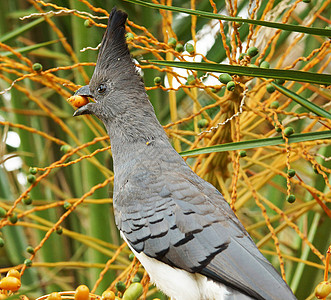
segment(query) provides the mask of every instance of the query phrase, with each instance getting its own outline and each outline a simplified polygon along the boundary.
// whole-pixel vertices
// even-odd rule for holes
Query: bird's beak
[[[74,96],[83,96],[92,97],[90,90],[89,85],[86,85],[80,88],[75,92]]]
[[[86,114],[90,114],[94,113],[91,111],[91,105],[94,105],[94,103],[89,103],[80,107],[74,112],[73,116],[77,116]],[[74,96],[81,96],[93,98],[93,97],[91,94],[89,87],[89,85],[87,85],[80,88],[75,92]]]

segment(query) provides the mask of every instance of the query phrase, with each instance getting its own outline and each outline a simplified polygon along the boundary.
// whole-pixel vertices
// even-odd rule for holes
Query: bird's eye
[[[97,89],[97,91],[100,95],[101,94],[105,92],[107,87],[106,86],[106,85],[102,83],[102,84],[99,85]]]

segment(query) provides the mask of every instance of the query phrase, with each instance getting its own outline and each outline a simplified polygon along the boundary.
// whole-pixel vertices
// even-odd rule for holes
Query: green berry
[[[275,87],[271,84],[267,84],[266,87],[267,92],[269,93],[273,93],[275,91]]]
[[[217,93],[219,90],[220,89],[211,88],[211,92],[213,93]]]
[[[26,251],[27,252],[31,254],[34,254],[35,252],[33,247],[31,246],[27,246]]]
[[[193,54],[195,51],[194,46],[190,43],[186,43],[185,48],[185,49],[188,53]]]
[[[190,85],[194,85],[196,82],[196,77],[195,79],[194,75],[188,75],[187,80],[187,84]]]
[[[36,63],[32,65],[32,69],[37,72],[41,72],[43,68],[43,67],[40,63]]]
[[[66,201],[65,201],[63,206],[65,210],[66,210],[70,209],[72,205],[70,204],[72,203],[70,203]]]
[[[310,0],[303,0],[304,3],[310,3],[312,1]]]
[[[60,147],[60,151],[65,153],[69,153],[72,149],[73,148],[69,145],[63,145]]]
[[[275,126],[275,131],[279,133],[282,131],[281,127],[277,126]]]
[[[260,66],[261,68],[265,68],[269,69],[270,67],[270,63],[266,61],[262,61],[264,62],[261,62]]]
[[[25,196],[25,198],[24,196],[22,200],[23,204],[27,205],[31,205],[32,203],[32,199],[29,194]]]
[[[253,57],[257,55],[259,51],[258,52],[258,48],[254,47],[250,47],[247,51],[248,56]]]
[[[294,203],[296,199],[295,195],[291,194],[286,197],[286,201],[290,203]]]
[[[295,132],[293,128],[291,127],[286,127],[284,130],[284,134],[287,138],[288,137],[294,133]]]
[[[246,157],[247,155],[246,151],[244,150],[242,150],[239,152],[239,156],[242,157]]]
[[[140,282],[141,280],[140,276],[136,274],[132,280],[133,284],[135,282]]]
[[[235,89],[235,82],[233,81],[229,81],[226,86],[227,90],[232,91]]]
[[[275,109],[279,108],[280,105],[278,101],[273,101],[270,106],[270,108]]]
[[[135,256],[133,253],[131,253],[128,258],[129,258],[130,261],[134,261],[133,260]]]
[[[63,233],[63,228],[60,226],[56,228],[56,233],[60,235]]]
[[[231,81],[232,81],[232,78],[229,74],[225,73],[223,74],[221,74],[218,79],[219,79],[220,82],[226,84]]]
[[[161,77],[155,77],[154,80],[154,84],[156,85],[160,85],[162,81]]]
[[[37,174],[38,170],[38,169],[34,167],[30,167],[29,169],[29,173],[33,175]]]
[[[31,267],[32,266],[32,262],[31,259],[25,259],[24,261],[24,265],[27,267]]]
[[[4,208],[0,207],[0,218],[4,218],[6,216],[7,212]]]
[[[0,247],[4,247],[5,243],[4,239],[0,237]]]
[[[258,68],[258,66],[254,64],[247,64],[248,67],[257,68]]]
[[[206,119],[201,119],[197,122],[199,123],[197,124],[199,128],[204,128],[208,127],[209,123],[210,122]]]
[[[288,177],[292,178],[293,177],[295,176],[296,172],[294,169],[288,169],[287,171]]]
[[[134,36],[133,33],[129,32],[126,34],[126,41],[129,41],[127,42],[132,41],[134,40]]]
[[[277,84],[282,85],[285,83],[285,80],[283,79],[276,79],[273,81]]]
[[[27,175],[27,181],[32,184],[36,181],[36,176],[35,176],[31,174]]]
[[[9,217],[9,221],[13,224],[17,223],[18,219],[17,214],[16,213],[12,213]]]
[[[92,20],[86,19],[84,22],[84,26],[87,28],[91,28],[93,25],[94,24],[90,21]]]
[[[182,53],[184,51],[184,47],[181,43],[177,43],[175,49],[177,52]]]
[[[135,282],[136,283],[132,283],[124,293],[122,299],[123,300],[135,300],[139,298],[143,293],[143,287],[141,283]]]
[[[248,55],[246,54],[248,53],[241,53],[239,56],[239,60],[245,59],[243,58]]]
[[[168,40],[168,43],[167,43],[170,47],[175,48],[175,47],[177,43],[176,39],[172,37],[171,36]]]
[[[122,293],[126,290],[126,286],[124,282],[120,281],[118,281],[115,285],[116,290]]]

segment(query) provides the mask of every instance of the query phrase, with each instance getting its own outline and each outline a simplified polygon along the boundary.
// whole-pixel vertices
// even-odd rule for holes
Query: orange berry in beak
[[[79,108],[85,105],[90,102],[89,101],[88,98],[84,96],[76,95],[77,96],[72,96],[66,100],[74,106],[74,107]]]

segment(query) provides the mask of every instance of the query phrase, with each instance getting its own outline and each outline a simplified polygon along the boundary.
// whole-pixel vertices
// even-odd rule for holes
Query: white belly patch
[[[131,247],[122,233],[120,234],[132,251],[148,273],[152,283],[153,283],[164,293],[174,300],[247,300],[253,299],[220,283],[212,281],[205,276],[197,273],[190,273],[184,270],[170,266],[153,258],[149,257],[142,252],[138,253]]]

